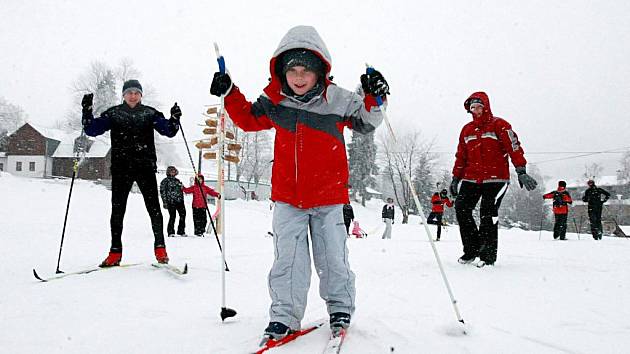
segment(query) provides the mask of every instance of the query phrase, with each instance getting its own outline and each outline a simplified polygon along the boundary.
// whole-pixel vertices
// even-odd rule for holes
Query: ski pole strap
[[[367,66],[366,69],[366,74],[369,75],[373,73],[374,73],[375,69],[373,67],[369,66]],[[383,101],[381,97],[382,96],[375,96],[378,106],[382,106],[383,105]]]

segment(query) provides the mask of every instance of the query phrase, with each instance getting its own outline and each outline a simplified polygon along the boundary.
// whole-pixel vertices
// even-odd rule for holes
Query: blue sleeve
[[[177,133],[179,129],[179,125],[176,119],[173,118],[167,119],[164,116],[162,112],[156,111],[154,118],[154,129],[160,134],[169,137],[174,137]]]
[[[84,130],[87,135],[94,137],[102,134],[111,129],[111,118],[106,110],[101,116],[97,118],[93,118],[90,125],[84,126]],[[93,115],[90,111],[89,113],[84,113],[86,114]]]

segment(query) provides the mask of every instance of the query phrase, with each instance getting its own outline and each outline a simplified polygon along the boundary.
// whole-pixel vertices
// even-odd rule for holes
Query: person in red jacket
[[[436,241],[440,241],[442,224],[442,220],[444,209],[445,203],[447,207],[452,207],[453,205],[447,194],[447,190],[444,189],[440,192],[435,192],[431,199],[432,206],[432,210],[427,219],[427,223],[437,225],[437,234]]]
[[[199,184],[195,183],[188,187],[183,187],[182,191],[187,194],[193,194],[192,206],[193,212],[194,234],[200,237],[204,236],[207,222],[207,195],[219,198],[220,200],[221,195],[211,188],[204,184],[204,176],[198,173],[197,177]],[[199,187],[200,184],[203,191],[203,195]]]
[[[569,211],[568,204],[572,204],[572,199],[566,188],[566,181],[559,181],[557,190],[543,195],[543,199],[553,199],[553,211],[555,218],[554,231],[553,235],[554,239],[566,240],[566,235],[568,212]]]
[[[291,331],[299,329],[304,315],[311,276],[311,252],[320,282],[320,297],[326,301],[331,330],[335,332],[350,325],[350,319],[355,307],[355,277],[349,266],[342,206],[348,203],[348,164],[343,132],[346,127],[360,133],[373,132],[383,119],[376,97],[384,98],[390,90],[382,74],[376,71],[361,75],[362,92],[358,93],[341,88],[331,82],[330,74],[332,60],[324,41],[312,26],[297,26],[290,29],[280,42],[269,63],[271,77],[269,83],[255,102],[249,102],[232,81],[228,73],[215,72],[210,91],[213,95],[224,96],[225,107],[232,121],[240,128],[246,131],[275,130],[274,155],[272,173],[272,198],[275,202],[273,225],[275,259],[268,277],[269,292],[272,299],[269,324],[264,333],[265,338],[280,339]]]
[[[498,211],[510,179],[508,155],[516,169],[520,186],[530,191],[536,188],[537,182],[526,173],[526,161],[523,150],[516,134],[506,120],[493,115],[487,94],[483,92],[474,92],[464,103],[465,110],[472,115],[473,121],[466,124],[460,133],[450,190],[452,195],[456,196],[455,207],[465,254],[457,261],[463,264],[472,263],[479,256],[478,267],[493,265],[497,257],[498,221]],[[472,215],[473,211],[480,199],[480,223],[478,228]]]

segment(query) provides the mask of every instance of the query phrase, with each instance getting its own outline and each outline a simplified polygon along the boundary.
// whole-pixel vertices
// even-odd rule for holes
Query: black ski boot
[[[290,333],[290,328],[282,323],[278,322],[270,322],[268,326],[264,332],[264,337],[270,339],[278,340],[283,338]]]
[[[330,325],[333,335],[337,335],[342,329],[347,329],[350,325],[351,315],[346,313],[340,312],[336,312],[331,314],[330,315]]]

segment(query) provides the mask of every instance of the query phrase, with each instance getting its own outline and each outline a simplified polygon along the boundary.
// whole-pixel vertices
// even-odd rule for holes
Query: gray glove
[[[455,177],[453,177],[449,188],[452,196],[455,197],[458,195],[458,188],[460,180],[459,178]]]
[[[520,187],[523,188],[523,186],[529,191],[533,190],[536,188],[537,184],[536,180],[530,176],[526,173],[526,169],[523,165],[522,167],[517,167],[516,170],[519,183]]]

